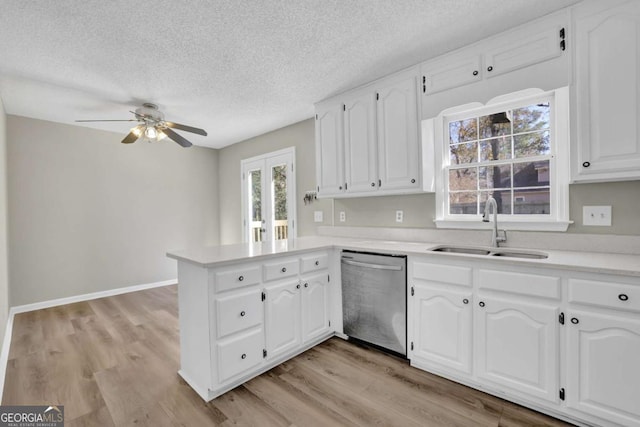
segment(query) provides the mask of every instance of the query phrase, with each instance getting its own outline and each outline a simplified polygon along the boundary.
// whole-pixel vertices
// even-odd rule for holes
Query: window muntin
[[[445,121],[445,137],[448,163],[445,167],[446,199],[446,215],[451,217],[480,214],[488,196],[492,195],[497,201],[499,213],[513,217],[527,215],[549,217],[552,213],[552,148],[552,130],[553,104],[551,97],[531,100],[499,110],[479,109],[475,112],[448,117]]]

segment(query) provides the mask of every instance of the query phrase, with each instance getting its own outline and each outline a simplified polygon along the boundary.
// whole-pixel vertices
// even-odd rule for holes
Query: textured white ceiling
[[[515,26],[576,2],[572,0],[225,0],[135,0],[3,0],[0,4],[0,95],[8,113],[71,124],[77,119],[129,119],[130,111],[144,102],[156,102],[169,120],[206,129],[209,137],[188,134],[194,144],[219,148],[312,117],[314,103],[332,95]],[[91,127],[126,133],[130,123],[86,124]]]

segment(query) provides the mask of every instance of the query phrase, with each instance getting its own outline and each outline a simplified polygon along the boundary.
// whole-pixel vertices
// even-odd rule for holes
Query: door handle
[[[386,265],[374,264],[356,261],[344,259],[340,261],[345,264],[361,267],[382,270],[402,271],[402,266]]]

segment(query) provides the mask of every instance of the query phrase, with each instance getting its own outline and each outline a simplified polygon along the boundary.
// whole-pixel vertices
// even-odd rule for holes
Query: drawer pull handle
[[[482,307],[486,306],[485,305],[485,303],[481,301],[480,303],[479,301],[479,306]]]
[[[590,165],[590,162],[586,161],[582,163],[582,166],[586,168],[590,167],[591,163]]]
[[[241,357],[241,359],[246,359],[246,354],[242,354]]]
[[[243,277],[242,275],[238,277],[238,281],[242,282],[244,279],[244,275]]]
[[[247,314],[246,313],[245,311],[241,311],[240,314],[241,317],[243,317]]]
[[[304,286],[306,288],[308,288],[308,283],[305,283]]]
[[[319,261],[315,261],[315,265],[318,266],[319,266]]]
[[[618,298],[622,301],[627,301],[629,299],[628,295],[624,294],[620,294],[619,296],[618,294]]]
[[[488,72],[489,70],[489,72],[493,71],[493,66],[489,66],[487,69]]]
[[[476,70],[474,70],[472,74],[474,75],[472,76],[476,76],[480,73]]]
[[[416,180],[415,179],[411,179],[411,181],[410,181],[412,184],[416,182]]]
[[[372,187],[375,187],[375,183],[373,181],[371,184]]]
[[[282,267],[281,272],[284,273],[287,271],[286,267]]]
[[[300,289],[300,284],[297,284],[296,287],[296,289]]]
[[[574,324],[578,324],[579,322],[580,321],[576,318],[575,317],[571,318],[571,323]]]
[[[470,303],[469,302],[469,300],[465,298],[464,300],[463,298],[463,303],[466,304]]]

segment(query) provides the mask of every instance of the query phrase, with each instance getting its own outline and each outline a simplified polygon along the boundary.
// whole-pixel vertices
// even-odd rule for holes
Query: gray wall
[[[241,176],[240,161],[244,159],[289,147],[295,147],[296,153],[295,165],[296,169],[297,210],[298,236],[315,235],[317,225],[331,225],[331,200],[317,201],[309,205],[304,206],[303,199],[305,192],[314,190],[316,185],[315,170],[315,146],[314,119],[309,119],[245,141],[224,148],[219,151],[219,185],[218,189],[220,198],[220,242],[225,244],[242,242],[241,205]],[[324,223],[314,223],[314,213],[317,209],[323,211]]]
[[[203,148],[184,149],[168,140],[152,144],[139,142],[129,145],[120,144],[121,134],[8,115],[7,140],[9,217],[10,306],[19,305],[177,278],[176,261],[165,257],[166,250],[204,244],[218,244],[217,150]]]
[[[6,116],[2,100],[0,98],[0,344],[3,340],[8,317],[9,301],[8,276],[7,239],[7,191],[6,154]],[[0,367],[1,370],[5,367]]]

